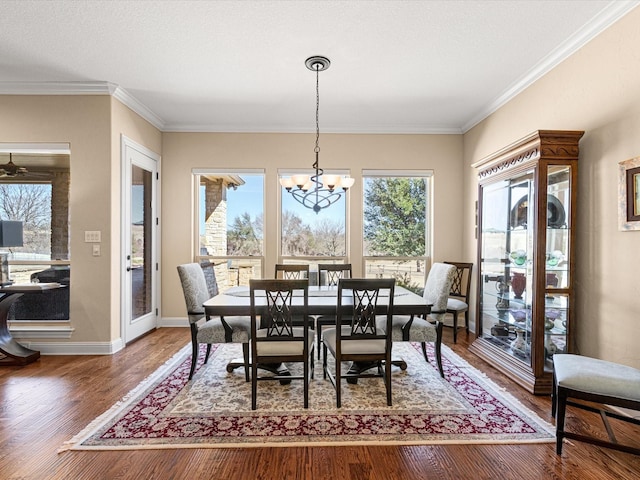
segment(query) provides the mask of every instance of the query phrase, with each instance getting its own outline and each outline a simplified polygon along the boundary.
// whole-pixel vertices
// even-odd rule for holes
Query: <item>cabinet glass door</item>
[[[547,169],[547,217],[545,271],[545,314],[544,328],[545,370],[552,370],[552,357],[554,353],[563,353],[568,351],[567,338],[567,326],[569,311],[569,296],[565,293],[570,286],[571,281],[569,265],[571,229],[569,217],[571,196],[570,191],[571,167],[564,165],[550,165]]]
[[[531,365],[532,324],[531,319],[533,298],[531,293],[533,284],[532,252],[535,239],[533,233],[534,212],[528,207],[533,196],[534,182],[534,171],[529,171],[515,178],[485,186],[482,190],[481,249],[481,268],[482,336],[503,351],[521,361]]]

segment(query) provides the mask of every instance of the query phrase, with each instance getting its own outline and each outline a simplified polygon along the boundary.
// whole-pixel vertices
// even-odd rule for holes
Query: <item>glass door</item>
[[[123,221],[123,249],[125,259],[123,273],[123,312],[124,326],[123,331],[124,341],[128,342],[156,327],[157,310],[156,293],[157,264],[156,255],[157,220],[156,205],[157,161],[151,157],[139,146],[125,140],[124,147],[125,169]]]

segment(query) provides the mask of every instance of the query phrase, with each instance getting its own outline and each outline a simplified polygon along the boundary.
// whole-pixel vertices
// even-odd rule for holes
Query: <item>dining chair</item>
[[[471,280],[471,276],[473,267],[473,263],[455,262],[446,261],[442,263],[453,265],[456,267],[455,275],[451,287],[447,303],[447,313],[452,314],[453,318],[453,342],[457,344],[458,320],[458,314],[464,313],[465,317],[465,328],[467,335],[469,332],[469,301]]]
[[[320,286],[332,287],[336,287],[340,279],[352,277],[352,264],[318,264],[318,277]],[[321,353],[322,331],[323,326],[335,325],[335,316],[331,315],[330,316],[322,315],[316,318],[317,354],[319,360]]]
[[[314,334],[309,327],[308,304],[308,279],[297,280],[293,279],[250,279],[251,335],[251,358],[252,410],[257,408],[257,381],[277,380],[281,381],[304,380],[304,408],[308,408],[309,382],[313,378]],[[295,363],[303,363],[303,375],[293,375],[286,369],[277,370],[273,375],[258,375],[258,365]],[[302,304],[296,303],[296,314],[301,313],[303,321],[302,326],[294,325],[293,304],[294,297],[302,300]],[[264,299],[264,302],[257,302],[258,298]]]
[[[420,342],[425,360],[429,362],[425,343],[434,343],[436,360],[440,375],[444,379],[444,372],[442,367],[441,352],[443,320],[446,313],[447,301],[456,270],[456,266],[443,263],[434,263],[429,272],[423,294],[427,304],[431,306],[426,318],[421,318],[417,316],[394,315],[392,322],[392,342]],[[398,365],[403,369],[407,368],[405,361],[394,361],[394,365]]]
[[[309,279],[309,264],[275,264],[275,273],[274,278],[291,279]]]
[[[374,377],[384,377],[388,407],[392,405],[391,368],[391,332],[395,279],[387,278],[385,279],[342,279],[338,281],[336,316],[334,328],[326,329],[323,336],[323,369],[324,379],[328,377],[336,390],[336,407],[341,408],[341,380]],[[328,352],[336,360],[333,374],[328,367]],[[343,373],[342,364],[346,361],[353,361],[355,367]],[[368,366],[361,369],[357,368],[359,363],[364,364],[374,363],[377,368],[374,374]],[[376,321],[376,316],[384,314],[385,321],[381,324]],[[386,296],[389,301],[380,303],[380,296]],[[345,317],[351,321],[346,325],[342,324]],[[344,310],[348,306],[348,311]]]
[[[199,263],[182,264],[177,267],[183,290],[190,325],[192,345],[192,355],[189,381],[193,377],[199,353],[199,344],[207,344],[204,364],[208,362],[212,344],[229,343],[242,343],[246,381],[249,381],[249,345],[250,317],[211,318],[206,315],[202,304],[212,296],[202,267]],[[212,268],[208,275],[214,275],[213,279],[215,283],[215,273]],[[211,290],[217,292],[217,287]]]

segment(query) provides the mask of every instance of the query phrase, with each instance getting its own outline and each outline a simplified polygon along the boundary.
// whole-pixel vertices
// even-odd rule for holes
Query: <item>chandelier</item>
[[[330,62],[328,58],[320,56],[312,56],[306,60],[305,64],[308,69],[316,72],[316,122],[315,161],[312,166],[315,175],[294,175],[280,179],[280,183],[293,197],[297,201],[307,208],[313,209],[316,213],[338,201],[343,193],[354,184],[354,179],[348,176],[332,175],[325,175],[319,164],[319,138],[320,134],[319,127],[319,72],[329,68]]]

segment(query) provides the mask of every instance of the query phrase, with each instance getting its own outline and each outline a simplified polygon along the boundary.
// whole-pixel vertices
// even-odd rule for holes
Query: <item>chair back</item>
[[[182,264],[177,267],[182,286],[190,323],[195,323],[204,316],[204,302],[210,298],[208,287],[203,270],[198,263]]]
[[[282,349],[282,342],[292,341],[301,342],[304,338],[304,354],[308,353],[308,326],[309,322],[308,309],[308,280],[272,279],[250,279],[251,335],[252,350],[255,358],[259,357],[261,352],[267,352],[272,355],[277,355],[276,351],[269,352],[269,346],[258,347],[257,344],[263,342],[277,342],[277,346],[281,349],[283,357],[290,350],[286,348]],[[302,318],[302,325],[293,321]],[[257,301],[258,297],[266,300]],[[298,354],[303,354],[302,348]],[[295,316],[293,311],[295,307]]]
[[[274,278],[289,279],[309,279],[309,264],[275,264],[275,273]]]
[[[395,278],[384,278],[380,279],[340,279],[338,283],[336,326],[337,333],[336,352],[340,355],[341,341],[352,340],[386,340],[388,350],[391,348],[391,338],[392,316],[395,282]],[[384,331],[376,327],[376,317],[385,314],[386,320]],[[345,313],[351,317],[347,328],[342,328]],[[380,300],[382,296],[388,295],[386,302]],[[346,305],[352,305],[348,311]],[[350,297],[351,301],[346,299]]]
[[[200,265],[204,273],[210,298],[218,295],[219,291],[215,271],[215,265],[208,261],[201,261]]]
[[[425,286],[423,296],[428,304],[432,305],[429,317],[437,321],[441,321],[446,313],[449,294],[456,272],[456,266],[443,263],[434,263],[429,272]]]
[[[452,282],[449,297],[453,297],[463,301],[469,305],[469,298],[473,263],[453,262],[445,261],[444,264],[452,265],[456,267],[455,275]]]
[[[318,264],[319,286],[337,286],[340,279],[345,278],[352,278],[352,268],[351,264]]]

